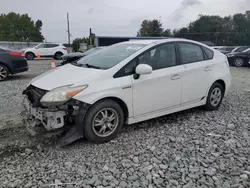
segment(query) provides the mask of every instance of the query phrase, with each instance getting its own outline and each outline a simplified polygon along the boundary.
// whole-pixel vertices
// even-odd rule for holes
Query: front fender
[[[98,101],[105,98],[111,98],[109,97],[116,98],[117,98],[123,101],[126,105],[130,114],[134,113],[133,112],[132,103],[132,88],[127,89],[125,90],[121,88],[118,89],[106,90],[93,93],[86,94],[80,94],[73,97],[75,99],[92,105]],[[84,91],[82,92],[84,93]]]

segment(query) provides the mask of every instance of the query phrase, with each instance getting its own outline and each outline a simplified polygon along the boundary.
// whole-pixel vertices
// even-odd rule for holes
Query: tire
[[[244,64],[244,59],[240,58],[235,58],[233,62],[233,65],[237,67],[242,67]]]
[[[25,54],[25,58],[28,60],[32,60],[36,57],[35,56],[32,52],[28,52]]]
[[[98,102],[92,106],[91,106],[86,115],[83,122],[84,122],[83,127],[84,134],[87,139],[95,143],[99,144],[107,142],[111,140],[117,136],[117,135],[121,130],[124,123],[124,113],[120,105],[114,101],[112,100],[105,100]],[[104,117],[102,122],[103,113],[104,115],[106,110],[109,118],[114,117],[116,118],[109,123],[109,120],[105,120]],[[108,132],[105,134],[101,135],[101,129]],[[112,123],[113,129],[110,129],[111,125]],[[111,115],[111,113],[114,113],[114,116]]]
[[[60,52],[56,52],[54,56],[54,58],[58,60],[62,58],[60,57],[64,54]]]
[[[1,64],[0,65],[0,81],[2,81],[6,80],[9,76],[9,71],[7,67]]]
[[[223,87],[220,83],[216,82],[211,86],[211,87],[208,94],[206,103],[205,108],[206,110],[211,111],[218,110],[219,106],[220,107],[222,100],[224,96],[224,92],[225,92]]]

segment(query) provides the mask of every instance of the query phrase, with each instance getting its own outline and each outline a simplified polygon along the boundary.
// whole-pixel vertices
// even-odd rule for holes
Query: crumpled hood
[[[68,85],[74,84],[78,82],[83,81],[86,79],[91,77],[104,71],[104,70],[95,69],[82,67],[78,67],[70,64],[66,64],[68,65],[61,66],[53,70],[48,71],[31,80],[30,84],[41,89],[47,90],[51,90],[58,87]]]

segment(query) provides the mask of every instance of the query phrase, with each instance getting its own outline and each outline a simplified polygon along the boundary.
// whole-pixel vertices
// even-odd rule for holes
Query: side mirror
[[[136,68],[135,72],[136,72],[137,75],[140,75],[151,74],[153,70],[151,66],[146,64],[139,64]]]

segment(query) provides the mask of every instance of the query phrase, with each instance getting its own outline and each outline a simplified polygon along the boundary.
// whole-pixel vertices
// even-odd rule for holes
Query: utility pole
[[[70,33],[69,20],[69,14],[67,12],[67,27],[68,39],[68,43],[70,46]]]
[[[218,44],[217,45],[218,42],[218,33],[219,35],[218,29],[219,25],[217,25],[216,28],[216,41],[215,42],[217,46]]]
[[[89,37],[90,45],[92,45],[92,29],[90,27],[89,33]]]

